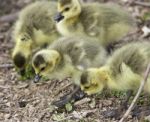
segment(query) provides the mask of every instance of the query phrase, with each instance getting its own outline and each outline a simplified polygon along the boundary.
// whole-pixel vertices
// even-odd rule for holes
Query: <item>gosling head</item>
[[[79,16],[79,15],[81,12],[81,5],[79,1],[80,0],[58,0],[58,8],[57,6],[58,12],[55,17],[54,16],[55,21],[59,22],[64,19],[67,19],[65,20],[69,19],[74,18],[78,16]]]
[[[34,81],[36,84],[39,81],[42,76],[46,76],[50,75],[50,73],[54,71],[56,67],[59,63],[60,59],[61,58],[59,53],[58,52],[54,50],[49,50],[46,49],[42,50],[36,53],[33,58],[32,61],[32,65],[35,71],[36,75]]]
[[[25,71],[25,68],[29,60],[30,56],[32,52],[31,50],[32,46],[32,40],[25,34],[21,34],[23,35],[20,35],[14,38],[16,38],[16,44],[13,51],[12,56],[12,57],[14,64],[19,71],[20,71],[21,75],[24,75]]]
[[[86,70],[88,71],[83,72],[81,76],[80,83],[81,88],[83,91],[89,95],[102,92],[102,91],[105,86],[108,79],[107,74],[106,72],[100,69],[96,68],[90,68],[88,69]]]

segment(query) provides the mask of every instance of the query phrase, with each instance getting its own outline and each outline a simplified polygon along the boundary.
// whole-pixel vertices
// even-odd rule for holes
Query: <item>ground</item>
[[[83,122],[116,122],[115,118],[104,118],[103,113],[104,111],[108,111],[115,108],[119,107],[120,102],[124,99],[125,93],[112,92],[108,91],[102,95],[98,95],[88,96],[74,103],[75,105],[67,104],[65,109],[53,109],[51,105],[51,101],[58,99],[65,94],[70,92],[72,90],[72,86],[68,80],[58,81],[49,81],[41,82],[37,84],[34,84],[32,79],[30,80],[21,80],[13,65],[12,61],[11,56],[12,49],[14,45],[13,41],[11,38],[12,27],[14,22],[16,19],[17,12],[23,7],[28,4],[34,1],[31,0],[1,0],[0,7],[1,8],[0,15],[0,109],[0,121],[4,122],[28,122],[26,121],[33,122],[52,122],[57,121],[72,122],[76,121]],[[137,25],[138,29],[136,31],[132,36],[135,40],[140,37],[141,38],[149,39],[148,37],[150,32],[149,28],[150,22],[150,14],[148,13],[150,10],[150,3],[145,4],[146,0],[142,2],[134,0],[120,0],[118,3],[117,0],[94,0],[100,2],[106,2],[110,1],[122,5],[126,9],[131,12],[131,14],[135,17],[137,21]],[[144,107],[149,106],[149,100],[148,95],[142,95],[138,101],[138,107]],[[135,117],[130,115],[127,121],[143,121],[147,115],[144,113],[141,118]],[[132,40],[127,37],[123,40]],[[82,0],[85,1],[93,1],[91,0]],[[139,113],[141,113],[142,109]]]

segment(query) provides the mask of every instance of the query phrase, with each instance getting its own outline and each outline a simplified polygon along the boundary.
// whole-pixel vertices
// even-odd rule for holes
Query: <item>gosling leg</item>
[[[104,112],[103,114],[105,118],[113,118],[120,119],[120,117],[123,111],[127,109],[128,102],[133,93],[133,92],[134,91],[130,90],[126,92],[126,97],[124,101],[123,101],[118,109],[114,109],[109,111]]]
[[[86,94],[82,91],[81,90],[79,86],[75,86],[74,91],[73,89],[72,93],[65,95],[64,96],[59,99],[61,100],[56,101],[55,100],[52,104],[58,107],[58,108],[62,108],[63,107],[69,102],[73,100],[76,101],[82,99],[85,95]]]

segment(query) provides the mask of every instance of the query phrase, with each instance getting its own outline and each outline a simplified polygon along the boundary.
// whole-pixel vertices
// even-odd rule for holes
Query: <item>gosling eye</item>
[[[26,41],[26,38],[24,37],[20,39],[22,40],[20,41]]]
[[[89,86],[85,86],[84,89],[89,89],[91,87]]]
[[[71,8],[67,7],[63,10],[65,11],[69,11],[70,9]]]
[[[75,47],[74,50],[76,51],[80,48],[77,47]]]
[[[43,67],[39,70],[44,71],[46,67]]]

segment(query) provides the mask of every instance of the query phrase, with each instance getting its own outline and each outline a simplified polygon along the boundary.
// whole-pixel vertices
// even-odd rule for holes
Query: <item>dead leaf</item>
[[[143,26],[142,30],[143,32],[142,38],[143,37],[148,37],[146,36],[150,35],[150,28],[146,27],[148,26]]]

